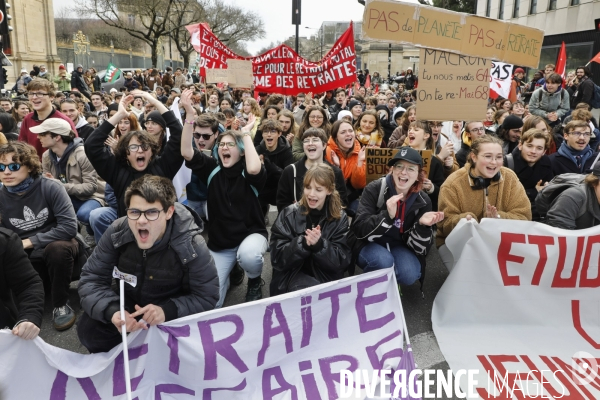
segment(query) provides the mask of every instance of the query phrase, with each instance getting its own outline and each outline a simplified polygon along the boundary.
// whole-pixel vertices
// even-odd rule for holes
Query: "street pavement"
[[[419,369],[440,369],[446,372],[449,368],[440,350],[432,330],[431,316],[433,304],[436,295],[448,275],[447,270],[443,264],[436,249],[434,244],[427,258],[427,266],[426,275],[422,293],[419,281],[411,286],[402,286],[402,302],[408,330],[416,364]],[[76,325],[64,332],[56,332],[52,326],[52,309],[48,299],[46,306],[40,337],[49,344],[78,353],[87,354],[87,350],[79,343],[76,332]],[[245,299],[247,276],[242,285],[230,288],[225,301],[224,307],[243,303]],[[265,255],[265,260],[262,277],[265,282],[263,289],[263,297],[268,297],[272,271],[270,261],[270,255],[267,251]],[[78,282],[72,282],[70,293],[70,304],[79,317],[83,311],[80,306],[76,288]],[[277,210],[273,207],[270,213],[271,225],[275,220]],[[357,266],[356,274],[363,273]],[[431,392],[435,393],[436,390],[434,386]],[[440,399],[447,399],[447,397],[436,397]]]

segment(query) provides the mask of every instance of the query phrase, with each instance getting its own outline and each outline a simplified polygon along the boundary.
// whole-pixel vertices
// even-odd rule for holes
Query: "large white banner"
[[[448,248],[452,251],[456,264],[434,301],[432,320],[434,331],[441,349],[452,370],[467,369],[478,369],[478,393],[481,398],[512,399],[600,399],[600,378],[597,373],[600,360],[600,277],[598,268],[600,252],[600,227],[577,231],[567,231],[532,222],[485,219],[481,223],[461,221],[446,241]]]
[[[350,278],[285,295],[195,315],[131,334],[128,339],[133,395],[140,400],[155,399],[187,399],[197,398],[205,400],[262,399],[339,399],[341,369],[397,370],[403,351],[403,327],[399,294],[392,268]],[[85,355],[77,354],[48,345],[41,338],[26,342],[5,330],[0,332],[0,397],[4,400],[124,399],[125,390],[123,354],[121,345],[106,354]]]

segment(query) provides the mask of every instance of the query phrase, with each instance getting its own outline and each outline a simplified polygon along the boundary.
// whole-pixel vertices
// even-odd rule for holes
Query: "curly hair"
[[[27,143],[19,141],[12,141],[0,146],[0,159],[8,155],[8,154],[12,154],[12,161],[26,167],[30,170],[29,174],[32,178],[36,178],[42,174],[42,166],[39,157],[35,148]]]
[[[135,137],[139,141],[141,145],[147,145],[151,150],[152,154],[151,161],[155,158],[159,151],[160,145],[152,135],[145,131],[130,131],[125,135],[120,138],[117,144],[116,148],[114,152],[116,158],[121,161],[125,165],[127,165],[127,157],[130,153],[128,147],[131,139]]]
[[[255,115],[256,117],[260,118],[261,116],[261,111],[260,107],[257,102],[254,98],[248,97],[250,98],[246,98],[243,103],[247,103],[250,105],[251,109],[251,113]]]

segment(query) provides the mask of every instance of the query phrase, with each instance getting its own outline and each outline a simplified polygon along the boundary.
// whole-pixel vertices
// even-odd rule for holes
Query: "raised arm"
[[[256,175],[260,173],[262,165],[259,157],[257,152],[256,152],[250,132],[254,124],[256,117],[252,114],[250,114],[247,125],[241,130],[243,134],[243,140],[245,151],[246,169],[250,175]]]
[[[184,121],[184,125],[182,133],[181,146],[181,154],[186,161],[190,161],[194,155],[194,151],[192,143],[193,139],[193,124],[187,121],[190,121],[189,116],[192,116],[194,112],[192,105],[192,99],[193,91],[188,89],[187,89],[182,92],[180,100],[182,105],[183,105],[186,112],[186,121]]]
[[[145,100],[150,103],[162,114],[169,111],[167,107],[160,101],[155,97],[149,93],[141,90],[136,89],[130,93],[134,96],[139,96],[141,97]]]

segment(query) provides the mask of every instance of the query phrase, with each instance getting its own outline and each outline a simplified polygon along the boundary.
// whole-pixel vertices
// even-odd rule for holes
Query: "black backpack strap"
[[[512,154],[510,153],[506,155],[507,163],[508,168],[514,171],[515,164],[514,162],[514,158]]]

